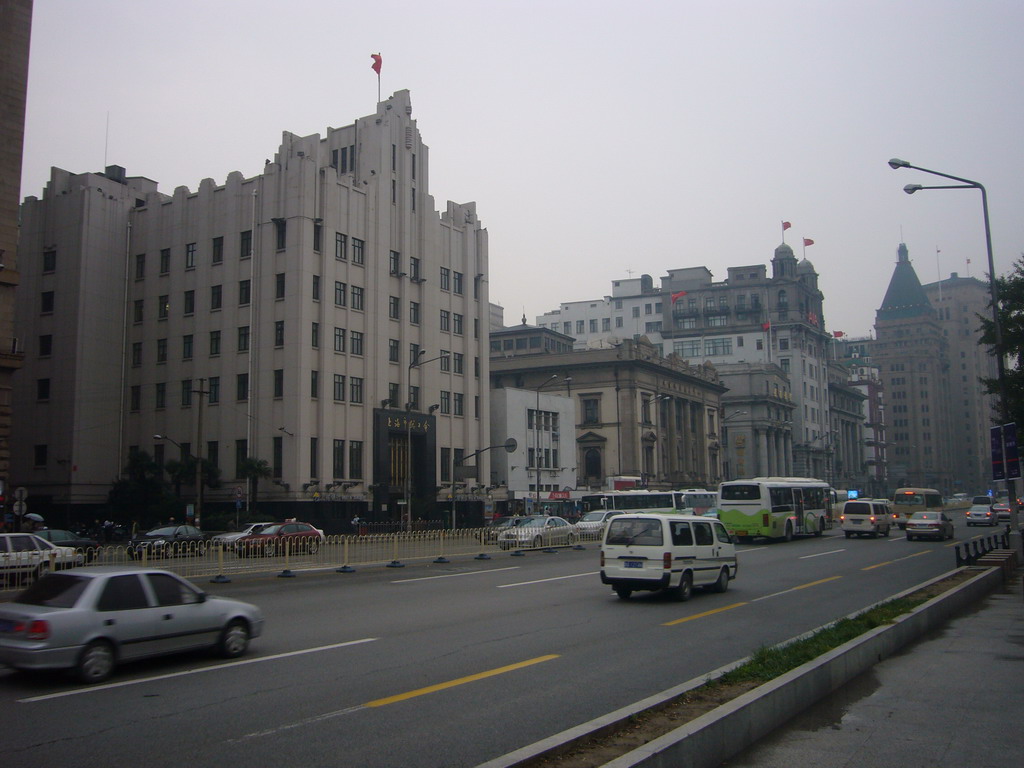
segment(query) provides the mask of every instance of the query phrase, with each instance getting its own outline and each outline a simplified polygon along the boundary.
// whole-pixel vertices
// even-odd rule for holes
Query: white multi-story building
[[[429,192],[428,149],[420,137],[407,90],[378,103],[375,113],[322,135],[300,137],[286,132],[274,158],[252,179],[233,171],[222,186],[207,178],[193,191],[181,186],[170,196],[158,192],[156,183],[113,166],[104,173],[73,174],[56,168],[42,198],[23,202],[20,254],[24,267],[17,319],[20,334],[32,342],[15,388],[16,414],[12,475],[43,508],[70,509],[102,504],[133,452],[145,452],[157,459],[199,457],[219,468],[222,488],[206,490],[206,504],[234,505],[245,458],[266,460],[273,481],[259,486],[268,509],[319,520],[329,526],[356,513],[383,520],[434,515],[439,478],[451,477],[455,459],[488,445],[488,238],[472,204],[450,203],[440,215]]]

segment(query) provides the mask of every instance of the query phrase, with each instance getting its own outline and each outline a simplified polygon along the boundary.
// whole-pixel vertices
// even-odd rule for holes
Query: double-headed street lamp
[[[1006,376],[1004,352],[999,311],[999,301],[993,255],[986,188],[979,182],[916,166],[902,159],[892,158],[887,162],[892,169],[907,168],[959,182],[955,185],[924,186],[917,184],[904,185],[904,192],[909,195],[921,190],[940,189],[976,189],[981,192],[987,255],[989,276],[989,285],[995,343],[994,348],[997,365],[997,379],[999,387],[1001,417],[1003,424],[1013,420],[1010,408],[1008,383]],[[1006,478],[1010,506],[1013,512],[1017,512],[1017,501],[1014,479]]]

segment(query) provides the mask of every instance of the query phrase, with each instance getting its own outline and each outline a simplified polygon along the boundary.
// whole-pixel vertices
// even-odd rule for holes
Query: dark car
[[[252,556],[259,555],[272,556],[286,552],[316,554],[324,540],[324,535],[321,530],[307,523],[292,521],[271,525],[258,532],[243,536],[235,542],[236,553],[240,556]]]
[[[133,538],[127,548],[129,558],[141,559],[144,553],[148,558],[165,557],[184,555],[205,555],[207,543],[203,531],[191,525],[169,525],[156,528]]]
[[[72,547],[83,552],[86,564],[92,562],[98,555],[101,545],[94,539],[79,535],[69,530],[49,528],[35,531],[37,536],[59,546]]]

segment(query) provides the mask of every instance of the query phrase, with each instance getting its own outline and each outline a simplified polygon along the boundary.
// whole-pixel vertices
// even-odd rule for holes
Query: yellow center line
[[[842,578],[843,577],[837,575],[802,585],[798,586],[792,588],[793,591],[807,588],[825,583]]]
[[[427,687],[368,702],[363,706],[368,707],[379,707],[450,688],[527,667],[536,664],[559,658],[559,654],[551,654],[502,667]]]
[[[915,557],[926,554],[931,550],[923,550],[904,557],[889,561],[887,561],[863,568],[861,570],[865,571],[906,560]]]
[[[746,602],[741,602],[711,610],[683,618],[664,623],[663,626],[671,626],[712,615],[740,607],[749,604]]]

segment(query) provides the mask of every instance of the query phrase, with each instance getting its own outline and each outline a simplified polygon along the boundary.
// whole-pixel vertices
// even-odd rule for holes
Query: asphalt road
[[[61,674],[30,675],[0,670],[0,711],[7,759],[37,765],[145,765],[404,766],[472,766],[652,694],[869,605],[956,567],[951,542],[909,542],[896,530],[891,538],[846,540],[838,530],[819,538],[740,547],[740,574],[726,594],[697,593],[688,604],[645,593],[623,602],[599,582],[597,547],[478,560],[471,558],[399,568],[364,568],[352,574],[300,573],[296,578],[248,577],[224,585],[200,584],[209,591],[260,604],[267,617],[266,631],[243,659],[227,663],[200,653],[125,666],[108,684],[83,688]],[[959,524],[957,540],[991,533]]]

